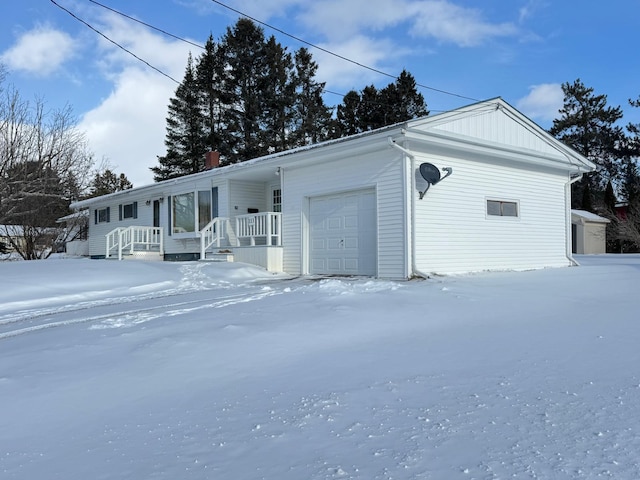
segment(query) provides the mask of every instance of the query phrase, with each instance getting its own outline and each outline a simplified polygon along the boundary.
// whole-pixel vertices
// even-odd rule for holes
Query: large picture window
[[[172,233],[176,234],[187,233],[194,233],[201,230],[211,221],[212,209],[210,191],[197,191],[172,196]]]
[[[184,233],[195,232],[195,214],[194,193],[192,192],[173,196],[172,201],[172,217],[173,221],[172,230],[173,233]]]

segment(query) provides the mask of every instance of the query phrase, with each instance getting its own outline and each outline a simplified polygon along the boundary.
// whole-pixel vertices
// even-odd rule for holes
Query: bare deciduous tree
[[[69,213],[68,205],[86,186],[92,162],[84,134],[78,130],[76,121],[69,106],[59,110],[48,110],[44,101],[40,99],[31,102],[22,98],[18,90],[11,86],[2,90],[2,78],[0,78],[0,224],[4,235],[15,251],[26,260],[44,258],[55,251],[56,239],[60,240],[60,226],[56,224],[56,219]]]

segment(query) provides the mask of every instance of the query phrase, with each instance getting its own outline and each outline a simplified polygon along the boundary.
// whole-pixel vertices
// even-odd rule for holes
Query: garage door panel
[[[311,246],[309,266],[312,274],[347,274],[376,275],[376,219],[375,194],[373,190],[352,192],[310,199],[310,242]]]

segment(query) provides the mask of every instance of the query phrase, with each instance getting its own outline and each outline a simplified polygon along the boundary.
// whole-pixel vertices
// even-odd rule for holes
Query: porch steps
[[[210,252],[206,252],[204,259],[201,259],[201,261],[218,262],[234,262],[234,257],[233,252],[229,250],[224,251]]]
[[[132,253],[123,253],[122,260],[131,260],[154,261],[164,261],[164,256],[156,251],[135,251]],[[108,259],[118,260],[117,256],[110,256]]]

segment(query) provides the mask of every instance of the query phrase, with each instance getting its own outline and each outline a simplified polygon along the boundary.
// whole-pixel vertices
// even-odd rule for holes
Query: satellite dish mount
[[[441,176],[440,170],[434,165],[430,163],[426,162],[419,165],[419,171],[423,179],[427,182],[427,186],[423,191],[419,191],[419,199],[423,199],[424,196],[430,187],[431,185],[435,185],[441,181],[445,178],[452,174],[452,167],[445,167],[441,169],[446,172],[444,176]]]

